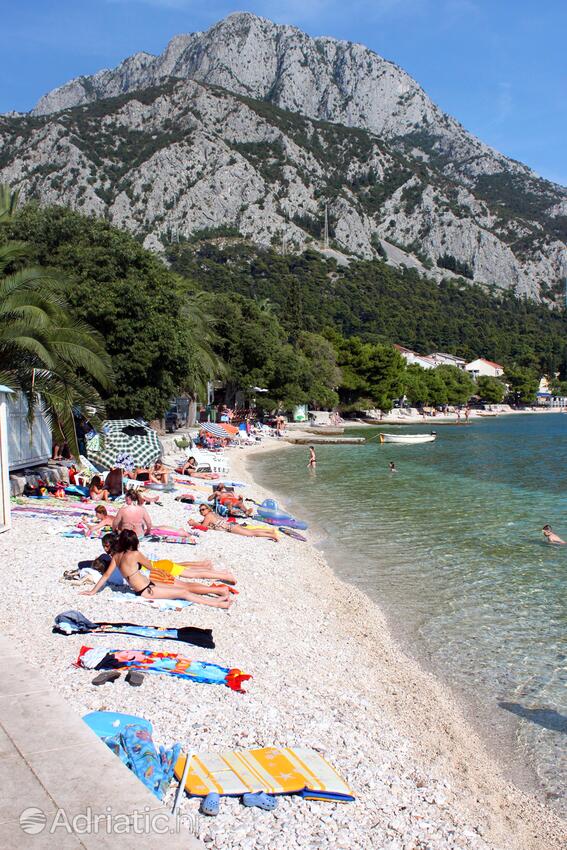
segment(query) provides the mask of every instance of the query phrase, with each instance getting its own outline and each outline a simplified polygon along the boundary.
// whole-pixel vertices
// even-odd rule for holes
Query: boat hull
[[[381,442],[387,443],[404,444],[412,445],[432,442],[436,440],[436,434],[414,434],[416,435],[388,434],[381,434]]]

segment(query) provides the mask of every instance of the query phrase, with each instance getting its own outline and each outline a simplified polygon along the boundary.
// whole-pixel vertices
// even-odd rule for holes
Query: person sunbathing
[[[136,490],[128,490],[125,494],[125,504],[117,513],[112,523],[112,527],[113,531],[118,532],[125,530],[130,530],[135,532],[138,537],[142,537],[151,533],[152,527],[152,521],[145,507],[140,502],[140,498]]]
[[[253,509],[246,506],[242,495],[237,496],[234,492],[230,492],[222,482],[217,485],[215,490],[208,497],[208,501],[213,501],[217,504],[222,505],[227,508],[229,516],[251,516],[253,513]]]
[[[212,560],[208,559],[200,561],[187,561],[176,563],[168,559],[161,559],[153,563],[154,569],[162,570],[175,578],[183,578],[191,580],[196,579],[209,579],[224,582],[230,584],[236,584],[235,576],[229,570],[218,570],[213,568]]]
[[[95,509],[95,521],[93,524],[85,523],[83,527],[83,532],[86,537],[88,537],[95,533],[101,532],[105,528],[109,530],[112,528],[113,519],[108,513],[106,507],[103,505],[98,505]]]
[[[219,473],[213,473],[197,472],[197,463],[194,457],[191,455],[185,463],[178,466],[175,471],[180,474],[202,479],[210,480],[219,479]]]
[[[195,561],[187,561],[176,563],[167,559],[161,559],[153,563],[153,569],[158,570],[174,578],[185,578],[190,580],[199,579],[208,579],[223,582],[229,584],[236,584],[236,579],[233,573],[228,570],[218,570],[214,568],[212,560],[206,559]],[[114,533],[107,533],[100,539],[104,553],[92,562],[92,567],[102,574],[110,562],[111,558],[115,553],[118,535]],[[111,583],[122,583],[122,579],[118,580]]]
[[[192,456],[187,459],[185,463],[180,464],[177,470],[180,474],[186,475],[190,475],[197,470],[197,464],[195,458]]]
[[[209,505],[200,505],[199,510],[201,517],[199,522],[189,519],[188,524],[192,527],[204,526],[212,530],[218,530],[242,536],[268,538],[275,542],[279,542],[276,529],[252,528],[248,528],[234,523],[230,523],[225,519],[216,515]]]
[[[89,495],[92,501],[107,501],[109,498],[109,491],[105,488],[99,475],[94,475],[89,484]]]
[[[120,533],[112,559],[100,579],[92,590],[82,592],[81,595],[92,596],[97,594],[106,584],[117,567],[127,581],[134,594],[144,599],[181,599],[214,607],[229,608],[231,604],[230,592],[227,586],[211,587],[204,585],[192,585],[191,589],[182,583],[174,580],[173,584],[162,584],[148,577],[142,570],[153,570],[153,564],[139,549],[139,541],[134,531],[127,529]]]
[[[150,481],[153,483],[157,483],[167,485],[169,482],[170,475],[173,470],[158,460],[154,465],[153,469],[150,472]]]

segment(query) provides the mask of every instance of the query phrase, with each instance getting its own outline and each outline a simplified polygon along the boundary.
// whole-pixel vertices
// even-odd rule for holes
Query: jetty
[[[350,444],[354,445],[366,443],[366,439],[362,437],[328,436],[315,435],[311,433],[300,432],[300,433],[287,435],[283,438],[286,442],[297,445],[313,445],[336,444]]]

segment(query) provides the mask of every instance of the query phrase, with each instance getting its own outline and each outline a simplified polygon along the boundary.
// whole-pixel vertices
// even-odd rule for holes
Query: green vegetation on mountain
[[[463,404],[476,391],[469,375],[446,365],[429,372],[406,364],[391,344],[395,342],[423,351],[442,350],[467,357],[482,356],[502,362],[511,378],[513,399],[531,402],[541,373],[566,375],[567,345],[566,316],[503,292],[497,295],[464,281],[433,283],[408,270],[400,272],[381,262],[353,262],[344,268],[312,251],[293,257],[260,250],[229,237],[208,241],[172,245],[168,251],[169,269],[130,235],[98,220],[61,208],[41,208],[32,204],[19,211],[3,228],[6,239],[27,241],[30,260],[68,281],[65,298],[77,321],[86,322],[101,336],[112,359],[116,380],[104,398],[110,415],[138,414],[150,419],[163,415],[171,397],[179,392],[200,393],[208,379],[223,379],[230,399],[238,392],[262,402],[267,409],[303,403],[354,411],[376,406],[386,410],[404,393],[412,404]],[[475,388],[486,401],[501,400],[503,385],[484,382]]]
[[[224,245],[206,242],[199,245],[171,245],[166,254],[173,270],[192,279],[201,287],[217,293],[238,293],[254,300],[269,299],[286,330],[292,334],[301,329],[317,332],[333,326],[345,337],[358,336],[369,342],[397,343],[425,353],[438,350],[459,355],[469,360],[481,355],[507,367],[522,366],[541,374],[567,373],[567,316],[564,310],[551,310],[526,299],[519,299],[510,292],[494,291],[461,280],[444,280],[439,284],[421,277],[412,269],[399,271],[380,261],[356,261],[344,268],[311,250],[299,256],[283,256],[272,251],[261,251],[241,242]]]

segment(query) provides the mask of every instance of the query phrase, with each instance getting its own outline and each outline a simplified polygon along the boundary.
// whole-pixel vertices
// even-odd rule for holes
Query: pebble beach
[[[155,743],[170,746],[174,741],[195,752],[275,746],[315,748],[335,767],[357,796],[354,803],[333,804],[282,796],[274,813],[244,808],[238,800],[223,797],[217,818],[198,815],[199,799],[183,799],[181,812],[194,815],[195,832],[208,847],[233,849],[316,850],[333,847],[354,850],[560,850],[566,847],[567,825],[540,800],[507,782],[497,762],[467,722],[449,689],[402,652],[390,633],[380,609],[361,592],[338,579],[314,546],[282,536],[279,543],[209,531],[198,536],[198,545],[151,544],[151,554],[174,560],[209,559],[235,572],[239,594],[229,611],[194,605],[179,612],[158,612],[146,605],[129,603],[107,588],[95,597],[80,596],[80,589],[61,579],[64,571],[101,553],[100,540],[64,539],[43,521],[15,515],[11,532],[0,535],[0,556],[5,567],[0,628],[30,665],[38,668],[78,714],[101,710],[124,712],[151,720]],[[72,666],[82,645],[130,649],[149,648],[150,642],[131,636],[62,636],[51,633],[54,616],[67,609],[77,609],[94,621],[128,621],[146,625],[211,627],[217,648],[210,650],[162,640],[159,649],[243,670],[252,675],[243,695],[218,686],[190,683],[165,676],[146,676],[141,688],[131,688],[123,679],[97,688],[91,685],[92,672]],[[230,478],[247,483],[243,494],[259,501],[270,495],[254,482],[246,460],[253,452],[286,449],[275,442],[255,448],[229,450]],[[197,514],[164,493],[162,505],[148,508],[156,525],[180,527]],[[172,804],[177,782],[172,783],[166,803]]]

